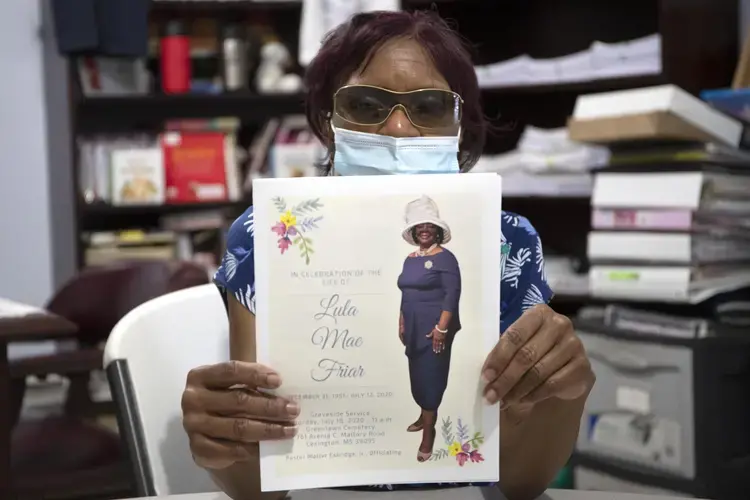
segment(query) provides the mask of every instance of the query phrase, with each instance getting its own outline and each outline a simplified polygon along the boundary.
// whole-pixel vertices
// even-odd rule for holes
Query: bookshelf
[[[486,88],[481,92],[486,115],[496,129],[488,136],[486,152],[493,155],[514,149],[525,126],[551,128],[564,126],[580,94],[673,83],[695,94],[704,89],[729,86],[737,59],[738,11],[737,0],[541,0],[404,0],[405,9],[434,9],[453,24],[473,48],[476,65],[484,65],[526,54],[536,58],[553,58],[586,49],[595,40],[609,43],[633,39],[658,32],[662,39],[662,70],[660,74],[569,83]],[[74,79],[71,99],[73,144],[78,138],[100,133],[158,132],[167,120],[235,116],[243,122],[239,139],[245,147],[268,119],[303,112],[303,95],[261,95],[250,92],[168,96],[157,93],[132,97],[84,98]],[[529,217],[544,241],[545,251],[568,256],[585,256],[591,213],[588,196],[544,196],[519,194],[504,197],[503,208]],[[212,17],[220,20],[269,21],[296,59],[301,8],[300,1],[198,0],[153,0],[151,16],[156,20],[177,16],[189,19]],[[75,204],[79,265],[83,262],[83,232],[157,227],[164,216],[200,211],[220,211],[229,223],[251,203],[249,197],[238,202],[128,207],[84,203],[79,196]],[[621,478],[687,492],[694,486],[687,480],[670,478],[655,482],[655,476],[585,455],[575,455],[571,463],[596,469]],[[602,303],[585,295],[557,294],[552,305],[560,313],[573,315],[585,304]],[[73,175],[78,179],[77,157],[74,152]]]

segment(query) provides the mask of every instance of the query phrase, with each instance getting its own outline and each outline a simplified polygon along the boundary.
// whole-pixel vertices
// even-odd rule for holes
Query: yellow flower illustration
[[[458,455],[462,450],[461,445],[460,443],[454,441],[449,447],[448,449],[450,456],[454,457]]]
[[[280,220],[287,228],[291,226],[295,226],[297,222],[296,216],[291,213],[292,212],[288,210],[283,214],[281,215]]]

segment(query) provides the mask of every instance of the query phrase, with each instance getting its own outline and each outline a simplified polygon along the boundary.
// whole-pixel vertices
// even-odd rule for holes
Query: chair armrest
[[[77,326],[67,319],[42,310],[42,312],[23,316],[0,317],[0,342],[6,343],[13,342],[26,342],[69,339],[76,337]]]
[[[9,366],[11,378],[24,378],[30,375],[43,375],[48,374],[69,375],[86,373],[103,369],[103,351],[98,348],[83,348],[69,351],[65,351],[49,355],[24,358],[10,361]]]

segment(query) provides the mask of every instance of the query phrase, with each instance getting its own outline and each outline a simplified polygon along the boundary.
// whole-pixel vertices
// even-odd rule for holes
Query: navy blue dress
[[[405,350],[408,360],[412,395],[419,407],[428,411],[437,411],[440,405],[447,386],[450,363],[451,347],[456,333],[460,330],[459,303],[461,291],[461,278],[459,265],[453,253],[443,247],[442,252],[429,256],[410,256],[405,259],[402,272],[398,279],[398,286],[402,292],[401,313],[403,317]],[[448,326],[443,351],[439,353],[434,352],[432,339],[427,337],[437,324],[443,311],[450,312],[452,316]]]
[[[535,229],[526,218],[509,212],[503,212],[501,228],[501,308],[500,329],[501,333],[517,320],[525,310],[537,304],[546,303],[552,298],[553,294],[547,283],[544,267],[544,259],[541,240]],[[255,313],[254,248],[253,244],[254,222],[253,207],[249,207],[232,225],[227,236],[227,248],[221,264],[214,277],[214,282],[225,300],[230,295],[251,312]],[[432,485],[404,484],[402,485],[374,485],[369,488],[389,490],[417,488],[442,488],[456,486],[466,486],[466,484],[438,484]]]

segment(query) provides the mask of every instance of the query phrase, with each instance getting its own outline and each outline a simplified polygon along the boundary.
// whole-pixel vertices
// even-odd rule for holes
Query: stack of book
[[[750,155],[744,151],[745,130],[741,122],[716,110],[677,87],[666,85],[657,87],[583,96],[578,101],[569,125],[571,139],[609,145],[612,151],[610,165],[595,174],[592,198],[592,229],[588,241],[588,258],[590,262],[590,290],[592,295],[609,299],[667,302],[700,303],[717,295],[750,286]]]

